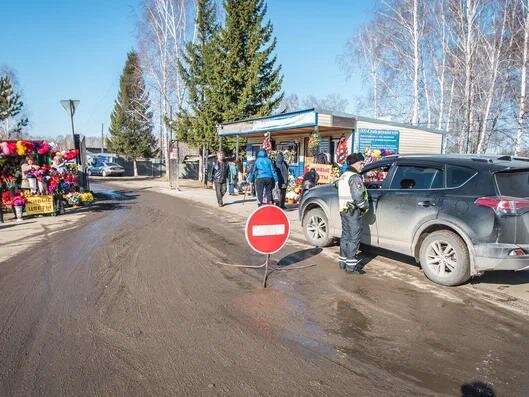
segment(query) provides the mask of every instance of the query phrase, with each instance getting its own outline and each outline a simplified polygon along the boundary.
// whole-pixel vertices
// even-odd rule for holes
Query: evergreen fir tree
[[[281,90],[282,83],[281,66],[276,67],[276,56],[272,54],[276,45],[276,39],[273,35],[273,28],[270,21],[265,23],[266,7],[265,0],[225,0],[224,5],[226,16],[225,24],[220,32],[218,41],[220,58],[223,62],[217,64],[216,73],[216,85],[222,88],[221,92],[220,105],[224,122],[269,115],[277,108],[283,97]]]
[[[136,159],[154,157],[156,140],[153,134],[152,113],[150,109],[150,101],[146,90],[138,55],[134,52],[129,52],[127,59],[120,81],[120,88],[111,117],[110,136],[107,141],[109,149],[134,161],[134,175],[137,176],[137,168]]]
[[[221,115],[215,114],[212,108],[210,98],[207,94],[207,88],[210,83],[213,66],[216,61],[213,40],[219,29],[215,9],[215,2],[211,0],[198,0],[196,20],[197,36],[195,42],[188,42],[182,56],[182,60],[179,64],[179,69],[188,94],[188,108],[179,110],[177,125],[173,126],[179,138],[192,146],[200,148],[205,146],[211,149],[215,148],[217,144],[216,131],[216,126],[221,120]]]

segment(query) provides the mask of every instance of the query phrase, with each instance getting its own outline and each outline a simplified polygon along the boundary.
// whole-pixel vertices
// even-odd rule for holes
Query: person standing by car
[[[359,248],[362,223],[362,217],[367,211],[369,206],[367,192],[364,186],[363,181],[359,173],[362,171],[364,163],[364,156],[360,153],[353,153],[348,156],[346,162],[348,166],[347,170],[341,175],[338,181],[338,187],[339,207],[342,226],[342,233],[340,243],[339,265],[341,269],[351,273],[359,272],[359,261],[357,254]]]
[[[217,160],[214,164],[209,173],[209,178],[211,182],[213,182],[215,189],[218,203],[219,207],[223,207],[223,197],[226,192],[226,185],[229,171],[229,167],[225,159],[224,153],[221,151],[217,153]]]
[[[288,166],[284,159],[283,155],[280,151],[277,155],[275,162],[275,170],[278,178],[278,182],[280,193],[279,200],[277,204],[280,208],[285,209],[286,190],[288,182],[289,171],[288,170]]]
[[[271,160],[268,157],[267,152],[262,148],[258,153],[257,158],[248,179],[251,183],[255,182],[256,193],[258,206],[261,206],[266,199],[266,204],[272,204],[272,192],[274,185],[278,183],[278,177]]]
[[[315,169],[311,168],[303,177],[303,185],[302,183],[303,188],[302,192],[303,194],[308,190],[313,187],[315,187],[319,180],[319,176]]]

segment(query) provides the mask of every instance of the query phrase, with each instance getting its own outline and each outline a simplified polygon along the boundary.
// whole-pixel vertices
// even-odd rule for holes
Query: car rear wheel
[[[446,230],[434,232],[428,235],[423,241],[420,248],[420,261],[424,274],[431,280],[439,284],[447,286],[454,286],[459,285],[467,281],[470,277],[470,259],[468,249],[464,241],[456,233]]]
[[[329,233],[328,220],[324,212],[321,208],[315,208],[310,210],[304,215],[303,222],[303,229],[306,240],[311,244],[318,247],[325,247],[331,244],[332,238]]]

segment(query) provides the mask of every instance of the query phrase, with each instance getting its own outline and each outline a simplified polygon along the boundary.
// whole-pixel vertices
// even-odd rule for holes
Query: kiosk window
[[[296,142],[290,141],[284,141],[282,142],[278,142],[276,145],[276,150],[285,153],[283,152],[288,151],[292,154],[290,156],[284,155],[285,159],[290,165],[292,164],[296,164],[298,163],[299,155],[299,146]]]

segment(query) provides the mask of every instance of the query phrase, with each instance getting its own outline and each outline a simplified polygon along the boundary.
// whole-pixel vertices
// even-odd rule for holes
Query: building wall
[[[356,121],[356,132],[360,128],[378,129],[385,130],[399,130],[399,154],[410,154],[414,153],[427,154],[440,154],[442,150],[442,139],[443,135],[436,133],[413,128],[409,128],[400,126],[392,126],[387,124],[383,124],[361,121]],[[355,138],[355,148],[358,144],[358,135]]]

